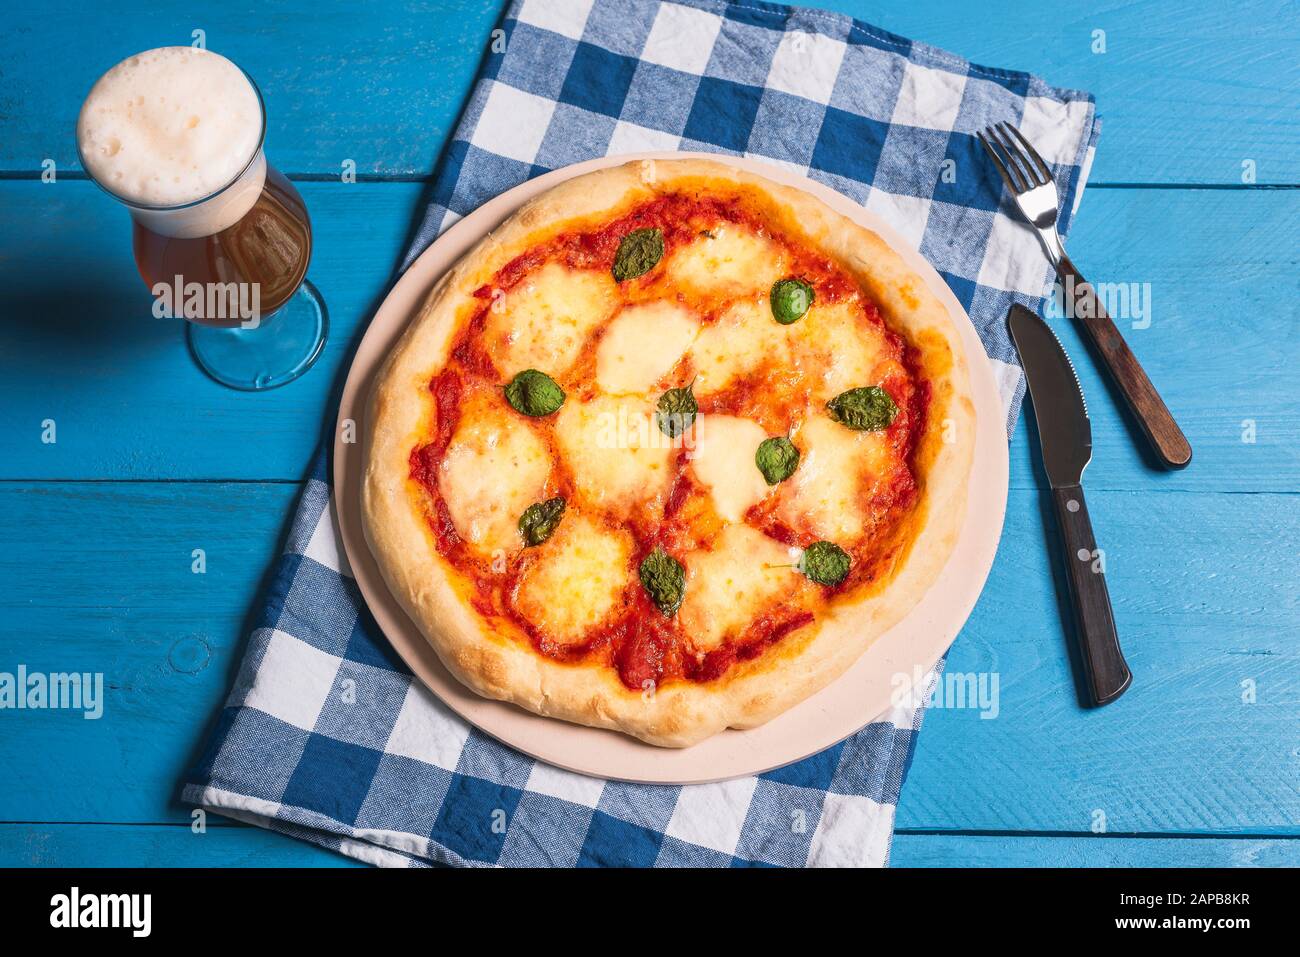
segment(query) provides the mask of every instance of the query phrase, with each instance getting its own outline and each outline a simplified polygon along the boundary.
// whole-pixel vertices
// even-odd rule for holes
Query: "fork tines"
[[[1050,169],[1034,148],[1014,125],[1004,121],[992,125],[976,135],[993,162],[1008,189],[1014,194],[1021,194],[1031,189],[1053,182]]]

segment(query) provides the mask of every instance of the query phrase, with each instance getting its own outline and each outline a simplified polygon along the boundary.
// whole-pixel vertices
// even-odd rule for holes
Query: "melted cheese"
[[[746,419],[724,415],[706,415],[699,418],[694,432],[695,440],[690,466],[695,476],[710,492],[716,511],[722,519],[732,522],[743,521],[746,511],[766,496],[770,489],[754,461],[757,447],[768,437],[762,427]]]
[[[787,263],[784,251],[769,239],[733,224],[722,224],[673,253],[667,265],[669,286],[703,295],[727,297],[742,296],[756,292],[767,295],[773,283],[786,275]]]
[[[881,380],[876,368],[889,357],[887,344],[881,329],[865,320],[854,302],[841,302],[825,305],[814,305],[800,321],[792,326],[796,339],[794,347],[795,361],[809,377],[810,396],[815,403],[823,403],[849,389],[876,384]]]
[[[456,531],[477,554],[490,557],[494,551],[519,549],[521,543],[516,523],[527,506],[541,499],[552,465],[547,447],[526,422],[505,407],[476,403],[467,406],[439,467],[438,484]]]
[[[519,613],[560,644],[569,644],[582,641],[586,632],[603,621],[619,604],[623,590],[629,580],[633,541],[626,532],[606,530],[578,512],[570,511],[564,517],[552,538],[537,548],[537,559],[521,575],[514,602]]]
[[[741,633],[765,611],[801,587],[802,576],[788,566],[798,559],[788,548],[749,526],[732,525],[726,527],[714,542],[713,548],[690,552],[685,557],[687,580],[684,600],[679,613],[684,632],[697,651],[708,651]]]
[[[783,326],[773,319],[767,297],[761,296],[738,301],[714,321],[701,330],[690,353],[697,377],[695,391],[697,395],[707,395],[725,388],[738,378],[763,367],[784,368],[790,361],[791,327]]]
[[[883,475],[891,466],[893,455],[882,432],[856,432],[830,419],[822,408],[815,408],[792,438],[801,455],[800,463],[793,476],[781,484],[778,514],[787,524],[847,548],[868,529],[870,493],[876,477]]]
[[[693,342],[699,329],[698,322],[688,310],[667,301],[655,301],[625,308],[606,328],[597,351],[597,383],[604,391],[612,393],[644,393],[650,391],[678,362]]]
[[[579,497],[590,506],[623,512],[639,505],[651,510],[660,506],[672,478],[673,441],[661,432],[653,418],[655,399],[647,396],[602,397],[585,402],[570,397],[556,417],[556,437],[562,453],[572,472]]]
[[[536,368],[554,377],[561,376],[576,360],[589,334],[606,320],[617,305],[617,286],[607,271],[590,270],[574,271],[552,261],[524,280],[490,308],[484,335],[487,349],[503,379],[525,369]]]

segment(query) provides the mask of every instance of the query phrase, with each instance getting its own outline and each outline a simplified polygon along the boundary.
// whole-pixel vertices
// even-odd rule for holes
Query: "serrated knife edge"
[[[1018,304],[1013,305],[1007,316],[1008,328],[1020,358],[1032,401],[1033,413],[1043,453],[1044,468],[1054,488],[1078,483],[1091,458],[1091,426],[1085,398],[1075,367],[1060,341],[1048,324],[1033,312]]]

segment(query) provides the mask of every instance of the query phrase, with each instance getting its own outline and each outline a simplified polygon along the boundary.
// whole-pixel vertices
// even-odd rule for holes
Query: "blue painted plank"
[[[1295,867],[1300,865],[1300,841],[1285,839],[1215,839],[1054,836],[919,835],[903,833],[894,835],[891,853],[892,867],[1206,867]]]
[[[48,157],[62,170],[76,170],[75,122],[85,93],[104,70],[133,53],[162,45],[191,45],[194,30],[204,30],[207,47],[229,57],[249,71],[263,92],[268,116],[267,151],[272,164],[285,171],[340,176],[345,160],[353,160],[358,174],[421,175],[431,172],[442,144],[454,128],[501,7],[501,0],[417,0],[381,4],[263,3],[246,0],[169,5],[147,2],[93,5],[63,1],[9,10],[0,40],[5,82],[0,89],[0,170],[38,171]]]
[[[7,550],[0,562],[0,669],[13,674],[21,664],[31,672],[103,672],[105,699],[102,717],[92,720],[70,710],[0,711],[0,821],[188,822],[188,810],[177,802],[177,786],[183,770],[191,765],[234,676],[255,595],[280,542],[299,489],[296,484],[107,484],[0,485],[0,498],[8,516],[0,536]],[[194,574],[194,549],[203,549],[206,572]]]
[[[192,834],[187,826],[137,825],[0,824],[0,866],[127,867],[345,867],[362,866],[344,856],[252,826],[211,824],[205,834]],[[1044,836],[919,835],[904,833],[893,836],[891,867],[1295,867],[1300,865],[1300,841],[1284,839],[1210,839]]]
[[[332,392],[358,334],[382,296],[423,190],[419,184],[304,184],[303,189],[314,218],[317,244],[311,274],[331,308],[331,340],[318,366],[298,382],[266,394],[249,395],[218,387],[197,371],[185,349],[180,321],[152,319],[147,291],[133,271],[126,216],[88,183],[0,183],[0,313],[18,320],[0,324],[0,449],[0,478],[181,478],[298,479],[314,445]],[[1093,415],[1095,458],[1087,479],[1094,488],[1288,491],[1300,488],[1300,397],[1292,372],[1300,363],[1300,278],[1291,248],[1275,239],[1300,232],[1300,191],[1102,190],[1086,195],[1071,246],[1081,267],[1095,282],[1150,284],[1150,327],[1124,331],[1188,434],[1197,454],[1190,470],[1159,474],[1146,468],[1104,385],[1068,322],[1055,322],[1076,361]],[[1012,482],[1030,488],[1037,479],[1024,426],[1012,444]],[[41,443],[41,423],[51,417],[58,425],[58,444]],[[1242,442],[1247,422],[1255,423],[1254,443]]]
[[[1300,752],[1296,717],[1300,712],[1300,597],[1296,582],[1300,495],[1089,492],[1090,511],[1106,567],[1117,627],[1135,679],[1123,698],[1101,709],[1082,709],[1073,686],[1045,535],[1056,533],[1038,492],[1012,493],[997,559],[980,602],[948,657],[943,705],[928,712],[900,805],[896,826],[906,829],[1090,831],[1097,822],[1113,832],[1300,834]],[[992,708],[972,707],[957,691],[982,682],[997,694]]]
[[[206,832],[193,833],[188,825],[53,824],[0,824],[0,867],[360,867],[366,866],[339,853],[257,827],[224,821],[216,816],[209,816]]]
[[[359,171],[404,176],[428,176],[469,87],[498,16],[500,0],[447,0],[368,5],[363,16],[352,5],[279,4],[272,8],[247,0],[188,4],[184,10],[136,1],[100,8],[59,2],[9,10],[0,43],[7,80],[0,94],[0,169],[32,171],[50,157],[63,169],[74,168],[73,126],[80,102],[95,77],[118,59],[150,46],[190,43],[193,29],[204,29],[208,45],[245,65],[262,86],[269,106],[271,155],[285,170],[337,176],[345,159],[354,159]],[[1242,184],[1242,162],[1253,160],[1259,183],[1300,183],[1295,103],[1300,92],[1294,5],[1286,0],[1242,0],[1228,17],[1217,0],[1130,4],[1089,11],[1071,0],[1007,0],[992,23],[984,6],[955,0],[918,4],[909,0],[823,0],[818,6],[860,16],[889,31],[950,49],[980,64],[1039,72],[1053,83],[1092,90],[1108,123],[1095,171],[1097,181]],[[1093,52],[1098,30],[1105,32],[1105,53]]]
[[[1088,831],[1099,808],[1112,832],[1300,834],[1295,715],[1300,712],[1300,671],[1294,543],[1300,535],[1300,496],[1097,492],[1089,500],[1107,558],[1117,621],[1136,677],[1131,692],[1103,710],[1085,713],[1075,703],[1043,535],[1037,491],[1012,492],[1006,532],[990,584],[952,654],[948,671],[998,677],[997,717],[983,720],[976,709],[939,708],[929,714],[899,811],[899,827],[930,830]],[[108,688],[105,715],[94,722],[68,711],[0,712],[0,821],[184,822],[187,810],[174,802],[174,787],[226,692],[239,656],[246,615],[295,493],[294,485],[195,483],[6,483],[0,490],[0,670],[103,671]],[[206,549],[207,574],[191,574],[193,548]],[[1242,703],[1243,681],[1254,681],[1256,702]]]

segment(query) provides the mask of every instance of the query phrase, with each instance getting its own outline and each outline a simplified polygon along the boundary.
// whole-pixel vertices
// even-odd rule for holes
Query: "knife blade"
[[[1023,306],[1013,306],[1008,315],[1008,324],[1013,341],[1021,357],[1039,433],[1045,471],[1052,487],[1079,484],[1092,455],[1091,425],[1081,387],[1070,359],[1047,323]]]
[[[1115,700],[1131,685],[1132,675],[1120,648],[1105,576],[1105,554],[1096,544],[1080,480],[1092,456],[1091,426],[1082,390],[1071,361],[1050,327],[1037,315],[1019,304],[1012,306],[1006,320],[1026,378],[1046,472],[1061,536],[1061,547],[1079,656],[1092,705],[1099,706]]]

